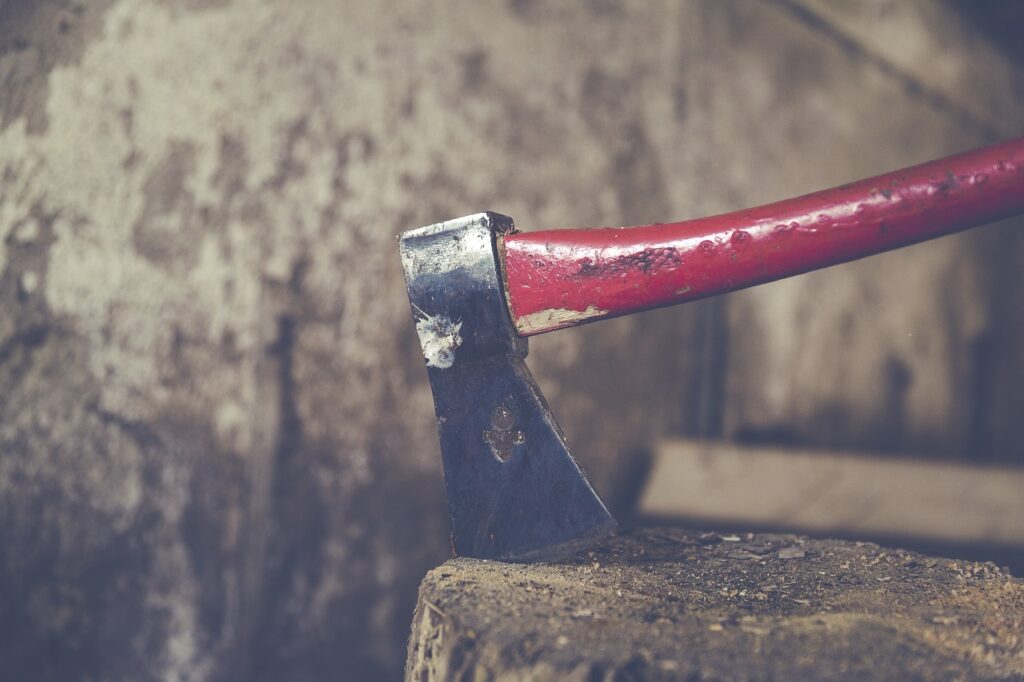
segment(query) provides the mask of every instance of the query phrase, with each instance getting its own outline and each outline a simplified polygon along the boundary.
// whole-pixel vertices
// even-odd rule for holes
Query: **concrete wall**
[[[0,679],[368,679],[400,673],[416,582],[447,554],[444,496],[430,399],[402,283],[393,235],[404,229],[488,208],[513,215],[522,228],[627,224],[697,216],[809,190],[1020,132],[1023,97],[1019,69],[941,4],[872,2],[860,13],[839,2],[779,0],[720,2],[276,2],[253,0],[0,1],[0,614]],[[723,299],[618,320],[533,340],[531,364],[596,488],[616,506],[627,506],[642,459],[628,455],[662,434],[716,435],[965,454],[982,440],[1004,458],[1020,457],[1021,427],[1013,413],[1021,401],[1020,230],[1010,227],[959,237]],[[978,362],[978,342],[999,350]]]

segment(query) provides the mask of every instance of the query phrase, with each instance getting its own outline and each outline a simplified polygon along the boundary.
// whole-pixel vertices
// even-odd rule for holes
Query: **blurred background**
[[[400,272],[394,235],[406,229],[486,209],[513,215],[521,229],[621,225],[697,217],[795,195],[1022,134],[1024,122],[1024,3],[872,0],[501,1],[0,0],[0,680],[267,680],[390,679],[400,678],[416,586],[426,570],[448,558],[447,521],[432,403]],[[784,528],[878,540],[1003,563],[1022,574],[1024,425],[1024,234],[1019,220],[720,298],[534,338],[529,361],[592,482],[622,519],[739,529]]]

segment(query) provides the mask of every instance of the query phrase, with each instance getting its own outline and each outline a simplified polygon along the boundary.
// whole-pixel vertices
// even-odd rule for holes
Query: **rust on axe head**
[[[613,529],[616,524],[569,452],[562,433],[525,364],[527,341],[516,334],[504,297],[497,246],[500,237],[515,230],[511,218],[493,213],[482,213],[406,232],[398,238],[410,301],[434,399],[455,553],[461,556],[522,561],[554,559]]]

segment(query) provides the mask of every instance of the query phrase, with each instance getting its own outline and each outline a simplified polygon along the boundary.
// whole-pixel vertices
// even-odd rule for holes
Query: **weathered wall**
[[[701,215],[818,187],[981,142],[989,129],[935,104],[934,98],[809,21],[788,2],[636,3],[274,2],[255,0],[8,0],[0,4],[0,608],[0,677],[142,679],[315,679],[399,674],[416,583],[447,551],[443,493],[430,399],[401,281],[393,235],[400,230],[487,208],[510,214],[524,227],[625,224]],[[875,419],[876,369],[892,352],[873,348],[880,338],[901,339],[906,310],[921,310],[915,325],[952,315],[930,355],[900,344],[900,362],[913,365],[906,431],[913,443],[961,437],[963,420],[948,398],[970,379],[947,379],[945,362],[966,352],[962,341],[994,318],[965,304],[989,296],[979,274],[983,238],[970,236],[733,298],[627,318],[534,340],[532,365],[596,487],[612,501],[625,500],[636,460],[623,455],[663,433],[792,431],[811,441],[852,440]],[[968,100],[1001,91],[1012,70],[996,56],[998,68],[945,96]],[[838,427],[792,399],[817,389],[847,416]],[[902,277],[916,298],[865,294],[876,277]],[[818,389],[820,367],[837,367],[832,333],[847,359],[830,385]],[[816,347],[811,364],[790,372],[794,346]],[[1004,383],[996,408],[1008,411],[1020,383]],[[884,337],[871,329],[872,318],[886,320]],[[851,342],[842,321],[864,330]]]
[[[1021,220],[983,230],[740,293],[727,302],[729,335],[724,430],[730,437],[878,451],[894,451],[1024,462],[1024,442],[1018,415],[1024,400],[1020,294]],[[881,0],[859,3],[818,0],[800,3],[781,0],[775,4],[793,11],[792,33],[766,35],[786,46],[775,51],[762,47],[762,82],[786,82],[800,93],[801,112],[787,117],[803,128],[779,141],[807,163],[793,173],[768,181],[783,194],[809,190],[907,163],[1019,135],[1024,128],[1024,75],[957,14],[941,3]],[[763,126],[730,126],[733,144],[751,165],[768,154]],[[727,23],[711,40],[731,45],[747,34]],[[743,68],[744,52],[730,51],[718,65],[730,71]],[[767,95],[771,111],[781,110],[790,95],[778,89]],[[812,74],[831,73],[835,81],[824,87]],[[794,59],[816,65],[811,69],[792,68]],[[841,65],[851,60],[863,67],[850,72]]]

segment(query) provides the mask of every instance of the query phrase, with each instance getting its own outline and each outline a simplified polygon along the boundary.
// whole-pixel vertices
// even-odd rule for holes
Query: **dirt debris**
[[[934,558],[866,543],[811,539],[789,535],[745,534],[735,541],[674,529],[647,529],[618,533],[600,546],[557,564],[518,565],[458,558],[429,573],[422,584],[409,647],[406,675],[409,680],[498,679],[865,679],[1024,679],[1024,583],[994,565]]]

